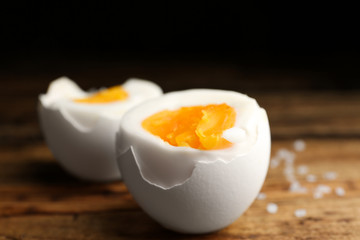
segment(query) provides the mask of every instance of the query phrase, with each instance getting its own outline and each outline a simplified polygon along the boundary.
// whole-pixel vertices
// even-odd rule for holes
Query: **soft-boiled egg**
[[[164,94],[160,97],[141,104],[127,112],[123,117],[117,137],[117,152],[119,164],[125,183],[137,202],[149,215],[166,228],[183,233],[205,233],[214,231],[224,228],[236,220],[251,204],[258,194],[263,183],[268,169],[271,143],[269,123],[265,110],[259,106],[256,100],[243,94],[231,91],[203,89],[195,89]]]
[[[119,127],[121,118],[126,111],[145,100],[160,96],[162,92],[161,88],[152,82],[138,79],[129,79],[124,84],[106,89],[102,89],[95,91],[87,92],[80,89],[78,85],[66,77],[62,77],[53,81],[49,86],[47,93],[39,95],[39,104],[38,108],[40,121],[45,139],[54,156],[66,170],[81,179],[99,181],[107,181],[119,179],[121,176],[115,158],[115,134]]]

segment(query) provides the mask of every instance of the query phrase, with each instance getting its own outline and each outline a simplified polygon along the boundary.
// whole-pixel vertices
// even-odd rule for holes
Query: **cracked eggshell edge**
[[[236,220],[251,204],[255,199],[261,188],[265,179],[269,163],[271,143],[269,124],[265,110],[261,109],[262,113],[262,120],[258,127],[259,135],[257,141],[250,151],[246,154],[238,157],[229,162],[220,161],[208,162],[197,161],[190,177],[184,182],[171,188],[165,189],[149,182],[143,178],[135,159],[132,148],[128,149],[126,153],[118,156],[118,160],[120,169],[123,173],[123,179],[130,192],[138,203],[149,215],[166,228],[179,232],[186,233],[203,233],[212,232],[224,228]]]
[[[57,161],[70,173],[83,180],[98,181],[111,181],[121,179],[121,175],[116,162],[115,145],[115,138],[121,122],[122,114],[109,114],[105,111],[97,111],[97,107],[85,107],[84,109],[74,104],[64,104],[63,99],[81,97],[85,97],[88,93],[80,89],[78,85],[67,77],[61,77],[51,82],[46,94],[40,94],[38,104],[38,116],[43,134],[48,145]],[[161,88],[157,85],[149,81],[134,78],[130,78],[125,82],[127,90],[134,90],[134,85],[141,84],[140,88],[151,88],[151,97],[160,96],[162,92]],[[142,102],[136,97],[132,102],[133,106]],[[120,105],[116,103],[110,105],[105,109],[112,109]],[[59,90],[65,90],[65,92]]]
[[[81,179],[93,181],[106,181],[119,180],[121,175],[116,163],[115,152],[115,132],[119,129],[120,121],[114,121],[110,119],[101,117],[97,118],[96,122],[91,129],[84,130],[75,125],[64,116],[60,109],[52,109],[44,107],[41,101],[39,101],[38,108],[38,112],[41,128],[44,135],[45,139],[55,158],[67,171]]]
[[[263,121],[268,124],[267,116],[262,118],[262,112],[266,115],[265,110],[259,107],[256,100],[245,95],[237,92],[223,90],[205,89],[191,89],[186,91],[171,92],[136,107],[128,112],[124,117],[117,136],[117,155],[120,155],[126,151],[132,146],[134,150],[135,158],[140,170],[141,175],[151,184],[167,189],[183,184],[191,175],[196,164],[200,162],[209,162],[219,161],[229,162],[233,159],[247,154],[256,142],[258,137],[258,125]],[[158,111],[165,109],[174,109],[174,105],[179,106],[180,101],[182,106],[200,105],[212,103],[221,103],[225,102],[236,109],[238,115],[235,126],[246,129],[246,138],[240,142],[234,143],[234,146],[226,149],[205,151],[200,151],[196,149],[185,147],[175,147],[168,144],[158,137],[151,134],[141,127],[141,123],[144,118]]]

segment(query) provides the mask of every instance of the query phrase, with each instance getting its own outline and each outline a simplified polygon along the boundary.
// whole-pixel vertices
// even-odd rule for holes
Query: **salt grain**
[[[286,175],[293,175],[294,174],[294,170],[293,167],[286,166],[284,170],[283,169],[283,174]]]
[[[316,188],[315,191],[317,191],[327,194],[331,193],[331,187],[328,186],[323,184],[319,184]]]
[[[308,174],[306,177],[306,181],[309,182],[316,182],[317,178],[316,176],[312,174]]]
[[[323,193],[318,191],[315,191],[313,194],[313,198],[315,199],[319,199],[323,197]]]
[[[298,209],[294,211],[294,215],[299,218],[306,216],[307,212],[306,213],[306,209]]]
[[[285,159],[290,159],[295,158],[295,154],[292,152],[284,148],[280,149],[279,149],[277,153],[277,156],[281,158],[287,160]]]
[[[294,153],[290,152],[291,153],[287,156],[286,156],[285,160],[286,162],[290,162],[293,163],[295,159],[296,155]]]
[[[299,139],[295,141],[294,142],[293,146],[296,151],[304,151],[306,146],[305,142],[303,140]]]
[[[291,183],[290,186],[289,190],[290,192],[299,193],[307,193],[307,188],[302,186],[301,185],[298,181],[295,181]]]
[[[260,192],[257,197],[258,200],[262,200],[266,199],[266,194],[261,192]]]
[[[335,180],[337,177],[337,173],[335,172],[327,172],[323,175],[324,179],[329,180]]]
[[[331,187],[328,186],[323,184],[320,184],[314,189],[313,194],[314,199],[318,199],[322,198],[324,194],[328,194],[331,193]]]
[[[341,196],[341,197],[345,195],[345,190],[341,187],[336,187],[335,190],[335,192],[337,196]]]
[[[268,203],[267,206],[267,212],[271,214],[275,214],[278,210],[278,208],[277,204],[273,203]]]
[[[270,166],[271,168],[275,168],[278,167],[279,163],[280,165],[280,159],[275,157],[273,158],[272,158],[270,162]]]
[[[304,165],[300,165],[299,167],[298,165],[297,172],[299,175],[303,175],[307,174],[308,170],[308,167]]]
[[[296,189],[302,186],[300,184],[298,181],[295,181],[291,183],[290,186],[290,191],[292,189]]]

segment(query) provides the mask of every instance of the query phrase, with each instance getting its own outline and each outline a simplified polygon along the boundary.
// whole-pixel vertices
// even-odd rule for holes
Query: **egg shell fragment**
[[[256,138],[254,144],[240,154],[236,154],[236,149],[204,151],[185,147],[176,147],[158,142],[152,142],[153,138],[142,134],[135,129],[127,129],[126,118],[130,113],[125,115],[117,137],[117,152],[120,170],[123,174],[123,179],[130,192],[138,203],[149,215],[166,228],[183,233],[206,233],[216,231],[227,226],[236,220],[251,204],[255,199],[259,192],[265,179],[269,163],[271,142],[270,137],[270,130],[266,112],[256,104],[253,111],[248,112],[250,116],[240,116],[249,119],[249,126],[255,127]],[[220,94],[220,90],[202,90],[211,95],[212,103],[217,103],[216,96]],[[193,105],[197,105],[201,101],[210,101],[199,96]],[[130,111],[133,115],[142,108],[138,107]],[[196,90],[189,90],[184,92],[192,91],[197,94]],[[190,105],[191,100],[184,104]],[[257,119],[252,119],[255,114]],[[124,146],[127,141],[128,147]],[[188,99],[185,95],[184,99]]]
[[[72,81],[65,77],[52,81],[46,94],[40,94],[38,108],[39,118],[41,126],[45,139],[55,158],[67,171],[81,179],[95,181],[108,181],[117,180],[121,178],[120,172],[116,162],[115,153],[115,134],[118,130],[123,113],[143,100],[158,96],[162,94],[162,90],[155,84],[148,81],[136,79],[130,79],[123,85],[126,91],[133,93],[135,88],[135,95],[128,98],[131,101],[106,104],[92,104],[76,103],[71,99],[85,97],[91,94],[82,90]],[[143,96],[134,96],[144,89],[149,91]]]

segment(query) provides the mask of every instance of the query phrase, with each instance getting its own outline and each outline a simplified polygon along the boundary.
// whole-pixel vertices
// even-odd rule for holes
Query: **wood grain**
[[[120,239],[134,238],[139,239],[147,238],[164,239],[172,238],[201,239],[268,239],[272,237],[279,239],[286,239],[291,237],[303,239],[305,235],[309,239],[337,239],[342,238],[355,239],[360,233],[360,181],[359,172],[360,140],[348,139],[338,140],[306,139],[307,147],[305,151],[297,154],[296,161],[296,166],[305,164],[309,167],[309,171],[320,178],[316,183],[307,183],[302,175],[298,180],[310,190],[308,194],[296,194],[288,191],[289,185],[282,172],[284,167],[281,165],[275,169],[270,169],[262,191],[267,194],[267,198],[263,200],[256,200],[249,210],[233,224],[220,232],[199,236],[178,235],[164,229],[148,217],[136,204],[121,182],[98,184],[81,182],[66,174],[57,164],[43,145],[37,145],[19,152],[7,153],[0,163],[0,236],[16,239]],[[347,194],[343,197],[339,197],[333,192],[320,199],[313,199],[311,191],[320,183],[335,187],[343,187]],[[283,140],[274,141],[273,148],[274,153],[281,148],[292,149],[292,141]],[[339,174],[335,181],[329,181],[322,178],[322,174],[328,171],[335,171]],[[266,206],[270,201],[279,205],[278,213],[274,214],[267,213]],[[294,217],[294,211],[300,208],[307,209],[307,216],[303,218]]]
[[[142,211],[133,199],[122,182],[102,183],[92,183],[79,181],[61,169],[44,142],[37,121],[36,107],[38,93],[42,92],[47,85],[43,82],[28,86],[20,85],[22,93],[19,97],[8,92],[16,87],[11,84],[1,91],[0,117],[0,240],[9,240],[22,239],[27,240],[110,239],[360,239],[360,92],[314,91],[261,91],[249,88],[248,94],[256,98],[267,111],[270,119],[273,141],[272,156],[282,147],[293,151],[293,141],[299,137],[306,141],[306,151],[296,153],[295,167],[306,164],[310,172],[319,178],[315,183],[306,182],[305,176],[296,174],[298,181],[309,190],[304,194],[289,192],[289,185],[283,173],[284,167],[283,163],[276,168],[270,168],[262,190],[268,197],[264,200],[256,200],[248,210],[234,223],[221,231],[204,235],[181,235],[162,228]],[[318,184],[326,184],[332,188],[332,192],[319,199],[314,199],[312,192]],[[269,202],[278,204],[279,208],[277,214],[270,214],[265,210]],[[337,179],[329,181],[323,178],[323,174],[329,171],[337,172]],[[294,217],[294,210],[304,208],[307,212],[305,217],[300,218]],[[333,192],[336,187],[343,187],[347,193],[342,198]],[[173,88],[180,88],[184,85],[179,84]]]

